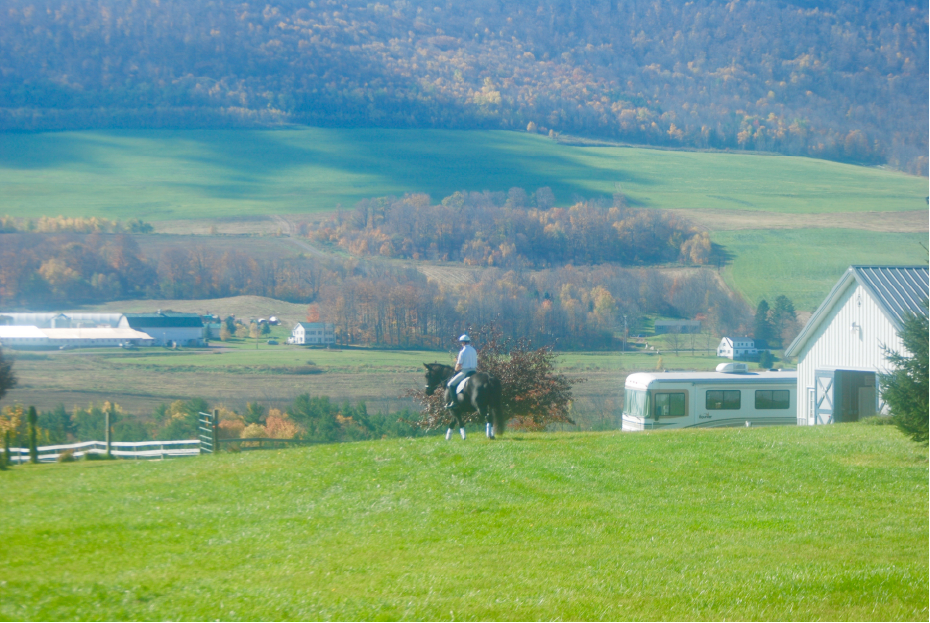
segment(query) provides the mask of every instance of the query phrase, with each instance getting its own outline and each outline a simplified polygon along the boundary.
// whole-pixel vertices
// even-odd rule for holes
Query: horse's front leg
[[[463,440],[466,439],[466,434],[464,424],[458,411],[452,410],[452,416],[453,418],[449,425],[445,437],[447,441],[451,439],[453,432],[453,425],[456,424],[458,425],[461,436]]]
[[[456,412],[456,418],[462,440],[466,440],[466,433],[463,420],[458,412]]]

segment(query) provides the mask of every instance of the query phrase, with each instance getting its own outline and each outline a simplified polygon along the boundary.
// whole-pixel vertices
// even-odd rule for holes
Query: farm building
[[[153,338],[153,345],[162,346],[175,344],[181,346],[202,346],[206,345],[203,322],[200,315],[191,313],[165,312],[160,311],[153,313],[132,313],[124,314],[118,325],[119,328],[128,328],[145,333]]]
[[[153,339],[145,333],[126,328],[93,327],[81,328],[44,328],[16,325],[18,326],[0,326],[0,345],[21,349],[112,347],[127,345],[147,346],[153,344]]]
[[[797,416],[799,426],[853,421],[885,410],[880,394],[876,373],[888,370],[885,348],[904,353],[900,333],[906,312],[927,314],[922,302],[930,296],[930,274],[927,266],[851,266],[837,283],[797,337],[786,350],[786,356],[798,357],[798,387]]]
[[[17,326],[32,326],[40,328],[104,327],[116,327],[122,317],[122,313],[100,312],[3,312],[1,315],[9,319],[6,324]]]
[[[3,347],[24,349],[39,348],[46,348],[49,346],[48,341],[48,336],[35,326],[27,326],[18,325],[14,326],[0,326],[0,343]]]
[[[40,329],[48,338],[48,346],[59,347],[84,348],[89,347],[115,347],[127,345],[142,346],[152,345],[154,341],[148,334],[128,328],[116,328],[93,327],[89,328],[58,328]]]
[[[701,333],[701,320],[656,320],[654,324],[654,333],[657,335],[671,333]]]
[[[334,329],[333,323],[314,323],[298,322],[292,330],[292,335],[287,341],[288,344],[308,345],[321,344],[335,344]]]
[[[717,356],[735,360],[746,359],[753,359],[759,356],[763,352],[769,350],[766,341],[747,337],[724,337],[719,344],[717,350]]]

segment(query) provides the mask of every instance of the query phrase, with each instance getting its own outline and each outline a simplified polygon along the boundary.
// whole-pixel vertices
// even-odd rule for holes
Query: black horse
[[[486,421],[486,431],[488,439],[494,439],[496,434],[503,434],[506,425],[501,404],[501,385],[498,379],[483,372],[478,372],[467,378],[464,390],[456,396],[456,406],[450,409],[454,422],[458,424],[462,438],[465,439],[465,431],[462,417],[464,414],[477,411]],[[443,363],[423,364],[426,369],[426,385],[425,390],[427,395],[433,394],[437,388],[446,389],[446,384],[455,373],[454,368]],[[447,440],[452,437],[452,421],[445,436]],[[452,393],[457,388],[451,388]]]

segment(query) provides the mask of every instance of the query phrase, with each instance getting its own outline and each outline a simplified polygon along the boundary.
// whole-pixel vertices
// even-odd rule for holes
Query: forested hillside
[[[409,194],[401,198],[385,197],[360,201],[352,213],[340,211],[313,229],[311,236],[317,240],[335,243],[354,254],[460,262],[467,265],[518,268],[558,266],[566,264],[585,265],[612,262],[625,266],[657,264],[676,261],[686,264],[707,264],[711,258],[712,247],[708,234],[682,222],[673,213],[654,209],[628,209],[622,194],[615,194],[612,205],[606,201],[581,201],[567,209],[553,207],[555,198],[550,188],[543,187],[531,194],[515,186],[508,192],[457,192],[433,206],[427,194]]]
[[[499,128],[572,134],[654,145],[772,151],[864,163],[884,163],[914,173],[927,174],[928,98],[927,3],[905,0],[875,2],[831,0],[742,1],[600,0],[478,0],[316,1],[100,0],[7,0],[0,26],[0,129],[229,126],[292,123],[345,126]]]
[[[317,304],[320,319],[335,323],[338,343],[389,346],[446,347],[449,338],[464,327],[494,322],[508,335],[562,348],[602,348],[611,346],[626,317],[632,320],[651,312],[690,318],[705,312],[708,324],[721,332],[748,330],[752,317],[746,303],[736,298],[708,269],[682,268],[668,271],[646,268],[624,268],[612,263],[595,266],[568,266],[531,272],[490,269],[475,273],[474,278],[457,287],[440,284],[414,269],[381,262],[361,262],[357,259],[321,259],[302,256],[259,257],[242,242],[239,250],[221,252],[198,242],[170,246],[147,256],[133,235],[9,233],[0,246],[0,309],[60,309],[75,305],[130,298],[208,299],[248,294]]]

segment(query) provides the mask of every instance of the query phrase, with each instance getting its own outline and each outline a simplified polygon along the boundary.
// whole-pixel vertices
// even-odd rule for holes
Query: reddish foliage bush
[[[556,356],[550,347],[533,348],[524,340],[512,340],[504,337],[499,329],[492,325],[486,328],[468,331],[473,337],[478,354],[478,372],[486,372],[500,380],[502,389],[502,403],[505,417],[510,427],[526,430],[543,430],[551,424],[562,423],[575,424],[569,415],[573,385],[585,379],[570,379],[564,375],[556,372]],[[444,408],[444,399],[440,390],[429,396],[422,390],[414,390],[406,394],[419,400],[422,406],[419,420],[412,424],[422,428],[431,429],[446,425],[450,418]],[[466,422],[478,422],[480,418],[476,412],[465,417]]]

